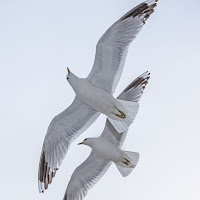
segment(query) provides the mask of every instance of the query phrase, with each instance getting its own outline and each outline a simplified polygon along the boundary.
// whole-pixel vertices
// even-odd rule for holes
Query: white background
[[[62,165],[48,190],[43,194],[38,194],[37,181],[37,172],[42,144],[48,126],[52,118],[70,105],[74,97],[74,92],[66,80],[67,66],[77,75],[85,78],[91,70],[94,58],[96,42],[108,27],[129,10],[142,1],[136,0],[103,0],[99,1],[89,0],[58,0],[28,1],[0,0],[0,88],[1,94],[0,103],[1,107],[0,128],[1,137],[0,142],[1,199],[9,200],[14,199],[27,200],[62,200],[67,184],[74,169],[89,155],[90,149],[85,146],[77,146],[85,137],[96,136],[101,134],[106,118],[102,116],[80,137],[73,143]],[[140,159],[138,165],[131,175],[126,178],[122,177],[113,164],[106,174],[88,193],[86,200],[122,200],[170,200],[200,200],[200,133],[199,129],[200,117],[200,91],[199,87],[200,73],[200,23],[199,0],[184,1],[178,0],[160,0],[153,14],[130,47],[124,71],[116,91],[115,97],[134,79],[148,69],[151,73],[151,77],[140,103],[140,108],[137,118],[131,127],[123,149],[140,152]]]

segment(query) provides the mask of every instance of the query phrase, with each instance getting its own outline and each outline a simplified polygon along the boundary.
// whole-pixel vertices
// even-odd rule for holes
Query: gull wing
[[[61,164],[64,158],[67,153],[69,146],[73,140],[74,140],[90,126],[97,119],[100,114],[95,110],[91,107],[86,104],[76,97],[71,105],[65,110],[54,118],[51,122],[48,128],[44,141],[41,154],[38,175],[38,184],[40,192],[44,192],[44,190],[48,188],[48,184],[52,183],[52,178],[54,177],[56,172]]]
[[[110,166],[111,165],[111,161],[105,159],[100,157],[94,152],[92,152],[88,158],[80,165],[76,168],[72,175],[65,193],[64,199],[62,200],[77,200],[77,199],[81,200],[86,196],[87,192],[91,187],[95,185],[98,180],[104,175]],[[147,72],[146,72],[140,76],[136,79],[120,94],[118,98],[120,99],[138,102],[140,98],[147,83],[150,76],[151,75]],[[121,146],[124,141],[125,137],[126,137],[127,131],[123,133],[118,133],[109,121],[110,120],[107,120],[104,131],[100,137],[103,137],[104,139],[113,143],[116,145]]]
[[[153,12],[156,5],[156,0],[147,0],[134,8],[122,17],[107,30],[100,39],[97,44],[96,49],[96,54],[94,64],[92,69],[88,77],[88,80],[98,87],[100,87],[110,93],[114,92],[117,85],[121,76],[123,70],[128,49],[130,43],[134,40],[136,36],[142,28],[145,22]]]
[[[147,84],[150,77],[150,73],[149,72],[145,72],[137,78],[125,88],[125,90],[116,98],[119,99],[127,101],[138,102],[140,99]],[[108,119],[107,118],[105,127],[103,131],[103,132],[100,137],[101,137],[108,141],[121,147],[126,137],[128,130],[122,133],[118,133]]]
[[[64,199],[62,200],[81,200],[86,196],[87,192],[91,187],[95,185],[98,180],[102,177],[110,166],[111,165],[111,161],[102,158],[98,156],[95,152],[91,152],[90,156],[80,165],[76,168],[72,175],[65,193]]]

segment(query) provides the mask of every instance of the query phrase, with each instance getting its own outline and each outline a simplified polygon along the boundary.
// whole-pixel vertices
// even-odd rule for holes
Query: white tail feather
[[[139,158],[139,153],[135,152],[131,152],[125,151],[123,153],[123,157],[127,159],[129,162],[130,160],[130,164],[128,165],[126,165],[122,162],[115,163],[122,176],[125,177],[129,175],[135,167],[137,165]]]
[[[121,119],[117,120],[116,120],[109,118],[108,118],[111,123],[118,132],[121,133],[126,131],[132,123],[136,116],[139,108],[139,104],[137,102],[133,102],[122,100],[119,99],[118,101],[124,106],[126,113],[125,111],[126,117],[123,122]]]
[[[139,108],[139,104],[138,102],[134,102],[122,100],[118,99],[119,102],[124,106],[126,110],[126,114],[128,115],[127,118],[129,118],[133,123],[133,121],[137,114]]]
[[[123,177],[126,177],[127,176],[132,172],[133,168],[122,167],[116,164],[117,167]]]
[[[127,123],[122,121],[118,121],[110,118],[108,118],[111,123],[118,133],[123,133],[124,132],[129,128],[130,124]]]
[[[132,164],[136,166],[138,162],[139,158],[139,153],[135,152],[123,151],[124,154],[123,155],[124,157],[130,160]]]

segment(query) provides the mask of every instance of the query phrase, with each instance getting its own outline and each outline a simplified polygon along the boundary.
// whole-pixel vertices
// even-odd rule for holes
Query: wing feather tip
[[[159,0],[148,0],[144,2],[135,7],[127,13],[122,17],[118,20],[121,21],[122,21],[130,17],[134,18],[137,17],[141,17],[144,19],[141,19],[144,24],[145,24],[146,21],[154,11],[154,9],[157,5],[157,3],[155,3]]]

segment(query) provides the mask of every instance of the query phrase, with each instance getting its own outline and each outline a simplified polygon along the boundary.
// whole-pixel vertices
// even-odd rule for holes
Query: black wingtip
[[[155,0],[150,2],[147,1],[140,4],[132,9],[119,19],[119,21],[122,21],[130,17],[131,17],[135,18],[136,16],[140,17],[142,16],[145,18],[142,20],[145,25],[145,23],[146,21],[154,11],[154,9],[157,5],[157,3],[155,3],[159,0]]]

